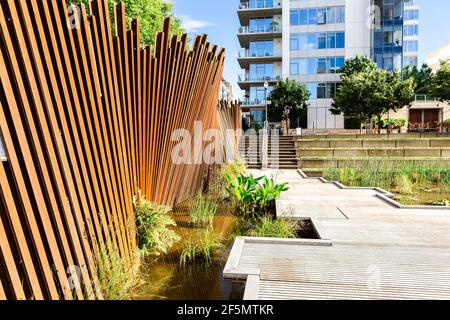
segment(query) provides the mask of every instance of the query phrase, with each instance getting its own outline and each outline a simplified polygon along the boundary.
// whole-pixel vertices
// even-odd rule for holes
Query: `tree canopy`
[[[450,103],[450,62],[441,62],[441,66],[439,70],[433,75],[431,89],[431,95],[440,101]]]
[[[412,67],[408,66],[403,69],[403,79],[407,79],[412,78],[414,81],[416,87],[415,94],[420,95],[425,95],[430,94],[431,86],[432,84],[433,74],[432,70],[427,64],[423,64],[420,69],[415,66]]]
[[[162,21],[163,17],[171,17],[171,31],[172,35],[180,35],[184,32],[181,19],[175,16],[173,12],[172,4],[161,0],[108,0],[110,11],[111,13],[114,3],[123,2],[126,6],[126,16],[128,19],[133,18],[139,18],[141,26],[141,41],[142,45],[154,45],[155,34],[162,30]],[[89,0],[67,0],[67,4],[74,3],[78,4],[83,3],[88,6]],[[110,13],[111,19],[113,19],[114,15]]]
[[[375,117],[380,121],[383,115],[390,111],[396,111],[401,108],[408,105],[413,101],[415,84],[412,78],[402,80],[400,74],[395,72],[393,73],[378,68],[372,60],[368,58],[359,56],[355,58],[347,60],[343,68],[343,73],[341,77],[341,83],[337,90],[332,107],[330,111],[337,116],[342,114],[359,119],[361,123]]]
[[[270,101],[269,118],[276,121],[280,118],[287,121],[289,127],[289,118],[302,110],[306,110],[308,106],[306,101],[309,100],[310,94],[308,90],[304,84],[300,84],[296,81],[287,79],[277,82],[268,98]]]

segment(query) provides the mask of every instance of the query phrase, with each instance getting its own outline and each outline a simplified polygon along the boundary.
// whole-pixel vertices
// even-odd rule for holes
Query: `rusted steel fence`
[[[0,6],[0,132],[7,161],[0,161],[0,299],[102,299],[95,261],[99,247],[113,247],[123,259],[132,260],[137,246],[134,214],[132,201],[138,190],[147,198],[159,203],[171,205],[188,198],[201,187],[203,178],[208,172],[208,162],[173,164],[171,152],[176,143],[176,129],[183,128],[192,134],[197,127],[201,135],[210,128],[220,129],[221,124],[239,129],[239,111],[216,108],[225,52],[206,42],[206,36],[196,37],[191,51],[186,50],[187,37],[169,37],[169,19],[164,20],[163,32],[156,34],[155,48],[141,47],[139,21],[132,19],[127,30],[124,4],[115,5],[115,37],[111,31],[107,0],[92,0],[88,16],[85,7],[66,7],[65,0],[1,0]],[[202,122],[199,130],[196,121]],[[236,143],[228,139],[225,143]]]

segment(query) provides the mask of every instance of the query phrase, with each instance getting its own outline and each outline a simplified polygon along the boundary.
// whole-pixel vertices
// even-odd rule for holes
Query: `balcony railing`
[[[241,105],[244,106],[265,106],[266,102],[264,99],[253,99],[248,98],[244,99],[241,99]],[[270,101],[267,101],[267,104],[270,104]]]
[[[283,31],[282,30],[281,26],[277,26],[273,25],[272,26],[268,26],[261,29],[259,28],[251,28],[248,26],[244,26],[239,28],[238,33],[241,34],[249,34],[268,33],[280,33]]]
[[[415,102],[437,102],[437,99],[429,95],[421,94],[415,96]]]
[[[257,9],[276,8],[281,8],[282,5],[280,1],[276,1],[268,0],[266,1],[257,1],[241,2],[239,6],[239,10]]]
[[[242,50],[238,52],[238,57],[241,58],[255,58],[262,57],[260,58],[269,57],[281,57],[281,52],[252,52],[248,50]]]
[[[239,75],[238,78],[238,82],[254,82],[273,81],[277,81],[281,80],[281,77],[279,76],[262,76],[256,75],[258,76],[252,75],[253,76],[245,75]]]

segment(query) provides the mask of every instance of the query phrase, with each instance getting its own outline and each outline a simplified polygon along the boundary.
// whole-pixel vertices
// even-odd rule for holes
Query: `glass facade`
[[[273,7],[273,0],[250,0],[249,3],[249,8],[269,8]]]
[[[290,50],[298,50],[321,49],[328,49],[345,48],[345,32],[328,32],[326,33],[311,33],[295,34],[291,34],[290,41]]]
[[[272,31],[273,27],[273,19],[274,18],[271,17],[267,18],[262,18],[250,19],[249,24],[249,32],[267,32]]]
[[[290,11],[290,26],[305,25],[331,24],[340,23],[345,23],[345,6],[339,6],[337,7],[323,7],[319,8],[299,9],[294,9]]]
[[[250,103],[253,104],[257,105],[261,105],[265,103],[265,90],[264,86],[260,86],[256,87],[251,87],[250,90]],[[269,96],[273,89],[272,85],[267,88],[267,96]]]
[[[252,57],[256,57],[273,56],[274,50],[273,43],[272,39],[267,41],[256,41],[250,42],[250,56]]]
[[[291,59],[290,66],[290,75],[303,75],[326,74],[339,73],[344,64],[344,57],[329,57],[325,58],[309,58]]]
[[[379,68],[382,68],[388,70],[401,70],[403,67],[403,20],[404,4],[403,0],[375,0],[375,6],[381,8],[381,14],[379,21],[375,21],[374,40],[374,59]]]
[[[250,67],[250,73],[249,80],[268,80],[272,79],[274,74],[273,71],[273,64],[271,63],[269,64],[251,64]]]

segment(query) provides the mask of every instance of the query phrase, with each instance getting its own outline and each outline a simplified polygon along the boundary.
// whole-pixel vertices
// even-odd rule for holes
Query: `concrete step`
[[[388,148],[392,149],[405,148],[450,148],[450,139],[440,139],[437,138],[433,139],[374,139],[370,140],[366,139],[362,140],[361,139],[321,140],[298,140],[296,143],[296,149],[319,148],[360,148],[364,149],[377,148]]]
[[[388,168],[394,166],[404,163],[414,163],[420,165],[438,165],[444,167],[450,166],[450,158],[407,158],[405,157],[399,158],[333,158],[301,158],[299,162],[301,168],[311,168],[315,169],[334,168],[354,168],[359,167],[366,166],[370,163],[382,162],[382,165]]]
[[[422,138],[426,139],[435,138],[450,138],[450,133],[403,133],[401,134],[395,133],[389,135],[387,134],[341,134],[321,135],[299,136],[294,137],[297,140],[316,140],[321,139],[325,140],[330,139],[341,139],[345,138],[350,139],[394,139],[417,138]]]
[[[381,148],[377,149],[347,148],[349,149],[341,148],[330,149],[326,148],[313,148],[309,149],[298,149],[298,153],[299,157],[375,157],[450,157],[450,148],[403,148],[393,149]]]

